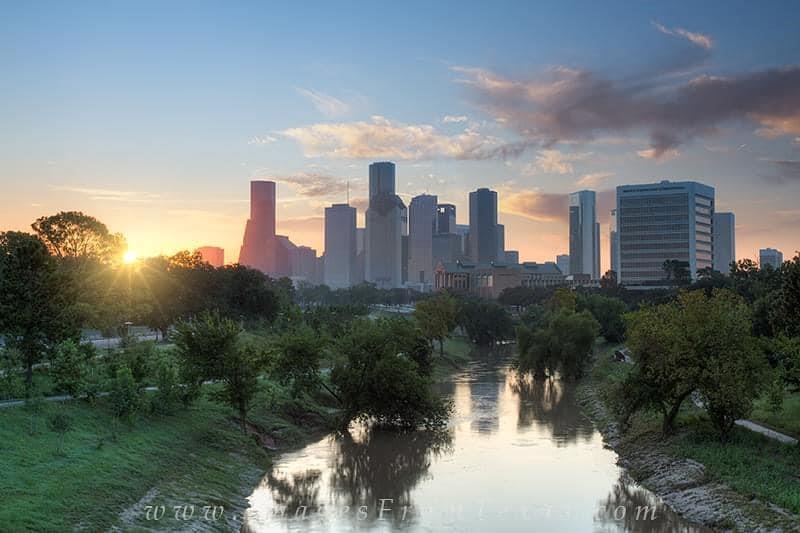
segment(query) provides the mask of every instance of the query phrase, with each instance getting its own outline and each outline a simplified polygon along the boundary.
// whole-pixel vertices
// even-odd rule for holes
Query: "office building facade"
[[[619,259],[618,282],[633,286],[654,286],[663,285],[667,277],[664,267],[665,261],[680,261],[685,263],[692,279],[697,279],[697,271],[713,266],[713,222],[715,199],[714,188],[695,182],[678,182],[662,181],[658,183],[618,186],[616,210],[619,245]]]
[[[325,227],[324,231],[325,249],[325,258],[323,272],[323,282],[333,289],[342,288],[347,288],[357,283],[356,278],[358,271],[356,260],[358,253],[356,225],[356,209],[346,204],[334,204],[325,209]]]
[[[770,266],[775,269],[780,268],[783,262],[783,255],[781,251],[771,248],[759,249],[759,262],[760,268],[764,269],[765,267]]]
[[[434,264],[433,253],[433,239],[437,224],[437,211],[438,197],[431,195],[424,194],[412,198],[409,207],[409,253],[408,280],[410,284],[432,285]]]
[[[498,244],[497,193],[487,188],[482,188],[469,193],[469,254],[473,262],[484,263],[497,262]]]

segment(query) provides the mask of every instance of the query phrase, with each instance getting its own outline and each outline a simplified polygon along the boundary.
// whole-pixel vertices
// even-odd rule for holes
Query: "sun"
[[[123,263],[130,265],[136,262],[138,258],[138,254],[134,251],[132,250],[127,250],[123,255]]]

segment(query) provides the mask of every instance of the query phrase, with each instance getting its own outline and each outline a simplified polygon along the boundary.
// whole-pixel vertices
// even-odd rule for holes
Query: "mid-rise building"
[[[222,267],[224,264],[224,249],[220,247],[210,246],[204,246],[197,248],[196,252],[200,254],[202,258],[202,260],[208,263],[212,266],[216,268]]]
[[[774,269],[780,268],[783,263],[783,255],[781,251],[771,248],[759,249],[759,264],[762,269],[768,266],[772,267]]]
[[[356,283],[357,269],[356,260],[358,253],[356,223],[356,209],[346,204],[334,204],[325,209],[325,256],[323,276],[323,283],[332,288],[347,288]]]
[[[558,269],[565,275],[569,275],[570,267],[570,256],[567,254],[560,254],[556,256],[556,264]]]
[[[423,194],[412,198],[409,207],[409,277],[408,282],[415,285],[432,286],[433,280],[433,270],[435,266],[433,255],[433,239],[437,224],[437,208],[438,198],[433,195]]]
[[[469,254],[473,262],[480,263],[490,263],[497,260],[498,242],[497,193],[487,188],[481,188],[469,193]]]
[[[298,282],[302,281],[311,284],[317,284],[320,282],[319,278],[317,253],[315,249],[307,246],[294,246],[291,251],[290,259],[291,267],[291,277]]]
[[[714,213],[713,220],[713,269],[724,274],[728,274],[732,263],[736,262],[735,237],[735,217],[733,213],[729,212]]]
[[[588,274],[594,279],[600,278],[599,228],[596,212],[596,195],[594,191],[584,190],[569,194],[569,218],[570,274]]]
[[[715,200],[715,192],[712,187],[695,182],[680,182],[662,181],[657,183],[617,186],[617,203],[616,208],[619,245],[619,269],[616,275],[619,283],[631,286],[655,286],[664,285],[668,275],[664,267],[666,261],[679,261],[685,264],[692,279],[696,279],[698,270],[712,267],[713,253],[713,220]]]
[[[390,162],[377,162],[369,165],[369,206],[366,213],[365,268],[365,279],[381,288],[394,288],[402,286],[402,253],[403,221],[405,206],[401,199],[397,196],[395,186],[395,164]]]
[[[519,252],[516,250],[505,250],[505,262],[512,265],[519,264]]]

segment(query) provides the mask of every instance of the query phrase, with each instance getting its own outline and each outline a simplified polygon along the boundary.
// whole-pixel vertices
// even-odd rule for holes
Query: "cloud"
[[[540,171],[544,173],[559,174],[570,174],[574,172],[572,162],[580,161],[585,159],[592,155],[591,153],[566,153],[553,149],[547,149],[538,151],[534,162],[523,169],[523,173],[528,174],[534,174]]]
[[[350,105],[330,95],[309,89],[297,88],[297,92],[311,101],[312,103],[320,112],[329,117],[337,117],[346,114],[350,111]]]
[[[347,185],[346,181],[336,177],[318,173],[313,173],[302,172],[291,175],[285,176],[265,176],[264,179],[271,179],[288,185],[300,195],[304,197],[324,197],[343,194],[347,189]]]
[[[369,206],[369,198],[355,198],[350,200],[349,205],[356,208],[360,212],[365,212]]]
[[[445,123],[460,123],[468,121],[468,117],[463,115],[453,116],[455,115],[447,115],[443,117],[442,122]]]
[[[650,148],[648,149],[639,150],[635,153],[640,157],[646,159],[652,159],[664,161],[676,158],[681,154],[677,149],[670,149],[660,152],[654,148]]]
[[[50,185],[51,190],[80,194],[87,196],[92,200],[103,201],[130,202],[140,203],[145,202],[151,202],[161,198],[161,195],[147,192],[106,189]]]
[[[545,193],[538,190],[517,190],[513,192],[509,190],[500,191],[500,211],[506,213],[524,217],[539,222],[567,221],[568,217],[568,194],[561,194]]]
[[[618,80],[597,72],[559,67],[550,69],[535,79],[523,80],[504,77],[484,69],[464,67],[453,67],[463,78],[455,81],[467,85],[474,104],[530,142],[547,147],[557,142],[587,142],[603,135],[623,135],[641,131],[649,133],[651,151],[645,154],[658,159],[695,138],[713,135],[722,124],[735,121],[755,123],[761,126],[763,135],[797,134],[800,114],[800,67],[787,67],[750,72],[728,77],[701,76],[677,81],[671,77],[648,75]]]
[[[269,135],[263,136],[256,136],[251,138],[248,142],[248,144],[253,145],[265,145],[273,143],[277,141],[276,137]]]
[[[686,39],[692,43],[708,50],[710,50],[713,46],[713,41],[711,37],[700,33],[691,32],[682,28],[668,28],[657,22],[653,21],[652,23],[657,30],[667,35],[681,37]]]
[[[781,185],[791,183],[800,183],[800,160],[780,160],[762,159],[772,166],[773,172],[769,174],[765,174],[761,176],[764,180],[772,183]]]
[[[585,188],[595,188],[609,177],[614,176],[614,172],[596,172],[592,173],[588,173],[583,175],[575,184],[576,187]]]
[[[320,157],[362,159],[422,160],[443,159],[482,160],[488,159],[517,157],[531,145],[526,141],[507,143],[498,138],[484,135],[471,127],[456,135],[445,135],[436,130],[433,126],[425,124],[406,124],[392,121],[380,116],[373,116],[370,122],[321,123],[284,130],[282,134],[300,143],[307,157]]]

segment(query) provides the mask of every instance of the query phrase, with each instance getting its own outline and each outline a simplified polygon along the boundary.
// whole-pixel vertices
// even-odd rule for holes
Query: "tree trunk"
[[[31,357],[26,357],[26,376],[25,380],[26,382],[26,390],[25,394],[26,398],[29,398],[32,387],[33,371],[33,361]]]
[[[239,409],[241,427],[243,434],[247,435],[246,414],[246,408],[245,406],[240,404]]]
[[[440,351],[440,357],[444,358],[444,339],[442,338],[439,339]]]
[[[663,436],[671,435],[674,431],[674,423],[680,408],[683,402],[691,393],[689,390],[688,392],[681,394],[671,406],[669,410],[664,412],[664,418],[662,428]]]

